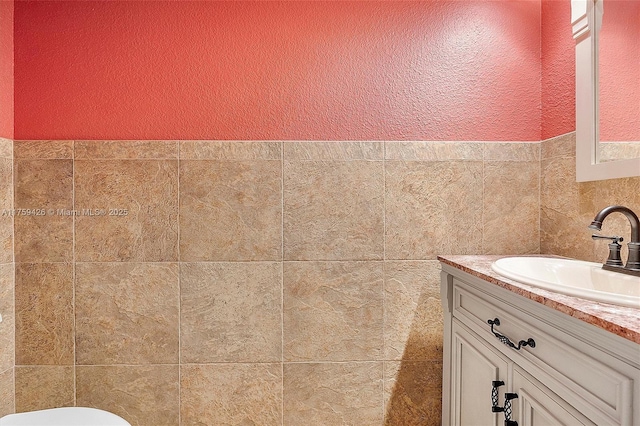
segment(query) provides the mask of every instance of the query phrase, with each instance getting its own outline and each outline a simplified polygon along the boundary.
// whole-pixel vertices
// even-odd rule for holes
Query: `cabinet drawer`
[[[473,286],[454,278],[453,283],[453,316],[473,330],[516,363],[524,367],[553,392],[563,395],[564,399],[598,424],[632,424],[632,393],[634,376],[629,377],[615,368],[621,363],[609,355],[601,352],[567,336],[560,331],[513,306]],[[512,349],[501,342],[491,331],[487,320],[499,318],[501,326],[495,326],[494,331],[506,336],[517,346],[519,341],[531,338],[535,339],[535,347],[524,347],[519,350]]]

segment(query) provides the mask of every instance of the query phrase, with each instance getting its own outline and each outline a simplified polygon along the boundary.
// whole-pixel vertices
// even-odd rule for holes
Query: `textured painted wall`
[[[13,100],[14,88],[14,81],[13,72],[14,62],[13,58],[14,46],[13,40],[14,20],[14,5],[13,1],[0,1],[0,137],[9,138],[13,138],[14,134],[14,104]]]
[[[19,2],[15,5],[16,139],[169,139],[458,140],[540,140],[540,1],[519,1],[381,2]]]
[[[640,60],[640,2],[624,0],[607,0],[604,10],[603,29],[600,47],[600,96],[601,132],[602,140],[633,141],[640,140]],[[575,42],[572,36],[571,25],[571,7],[569,1],[542,0],[541,4],[542,122],[542,140],[568,133],[575,130]]]
[[[575,43],[572,35],[571,22],[571,6],[569,1],[541,0],[541,56],[542,84],[541,97],[542,103],[541,136],[542,140],[575,131]]]
[[[626,1],[609,0],[605,3],[602,29],[600,41],[600,135],[602,141],[640,141],[640,1]]]

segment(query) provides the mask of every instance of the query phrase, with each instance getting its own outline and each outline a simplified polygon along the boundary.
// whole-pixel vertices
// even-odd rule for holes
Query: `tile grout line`
[[[382,336],[382,359],[386,358],[386,346],[387,344],[385,332],[385,326],[387,318],[386,281],[386,264],[387,260],[386,253],[386,225],[387,207],[386,203],[387,199],[386,194],[386,168],[387,166],[386,161],[387,141],[382,141],[382,161],[383,183],[383,245],[382,268],[382,328],[381,332]],[[381,361],[382,369],[381,398],[382,422],[384,425],[384,421],[386,409],[386,403],[384,391],[385,387],[385,361]]]
[[[13,412],[15,413],[17,405],[15,396],[16,394],[16,353],[17,355],[16,345],[16,284],[15,240],[15,219],[12,215],[11,219],[12,235],[12,242],[11,253],[13,276],[13,317],[14,325],[13,330],[14,333],[13,338]],[[11,140],[11,209],[15,209],[15,170],[14,163],[15,159],[14,157],[15,141]]]
[[[181,416],[182,410],[182,382],[181,378],[182,370],[181,345],[181,309],[182,293],[181,289],[182,267],[182,262],[180,248],[180,188],[181,161],[180,142],[176,140],[177,156],[177,219],[176,223],[177,229],[177,247],[178,281],[178,364],[178,425],[182,425],[182,420]]]
[[[380,364],[384,362],[391,362],[395,363],[408,362],[439,362],[438,360],[415,358],[401,359],[403,358],[394,358],[366,359],[329,360],[315,360],[309,359],[288,361],[284,364],[331,364],[335,365],[354,364]],[[275,365],[281,363],[276,360],[269,361],[223,361],[201,362],[187,362],[181,365],[190,366],[204,366],[213,365],[217,366],[224,365]],[[79,367],[138,367],[161,366],[180,366],[176,363],[170,363],[161,362],[157,363],[121,363],[103,364],[99,363],[91,364],[78,364]],[[68,367],[68,365],[36,364],[28,364],[20,367],[34,368]]]
[[[284,186],[285,182],[284,175],[285,171],[284,156],[285,143],[280,140],[280,146],[281,150],[280,154],[281,168],[281,244],[280,267],[280,285],[281,307],[281,353],[280,357],[281,383],[281,399],[280,403],[281,407],[281,417],[280,421],[282,426],[284,426],[284,408],[285,404],[284,397],[284,213],[284,196],[285,190]]]
[[[538,188],[537,211],[537,230],[538,235],[537,253],[540,254],[541,252],[541,214],[542,206],[541,202],[542,190],[542,140],[538,144]]]
[[[481,204],[481,242],[480,247],[482,255],[486,253],[485,240],[485,200],[485,184],[486,162],[486,153],[487,147],[486,143],[482,143],[482,173],[481,177],[482,181]]]
[[[73,318],[73,384],[74,406],[77,406],[77,374],[76,369],[77,359],[76,334],[77,336],[76,313],[76,218],[74,214],[72,218],[72,296]],[[76,207],[75,198],[75,188],[76,174],[75,163],[76,159],[75,152],[76,146],[75,139],[72,143],[71,157],[72,155],[72,208],[74,211]]]

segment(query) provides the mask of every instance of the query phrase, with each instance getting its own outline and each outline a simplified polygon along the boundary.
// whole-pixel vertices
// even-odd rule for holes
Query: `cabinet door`
[[[518,426],[557,426],[592,425],[596,425],[580,413],[526,372],[516,365],[513,370],[512,381],[512,386],[513,392],[517,394],[518,398],[512,401],[513,405],[513,418],[518,420]]]
[[[452,326],[451,352],[452,356],[451,395],[451,414],[452,424],[456,426],[496,426],[503,424],[503,414],[492,412],[491,394],[493,381],[501,380],[507,382],[508,361],[500,354],[485,344],[471,331],[454,319]],[[505,386],[500,386],[499,391],[499,406],[504,400]]]

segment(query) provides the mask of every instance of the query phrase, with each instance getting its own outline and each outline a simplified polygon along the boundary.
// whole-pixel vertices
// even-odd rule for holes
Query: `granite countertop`
[[[640,309],[619,306],[597,302],[553,292],[531,286],[503,277],[492,270],[490,265],[496,260],[507,256],[483,255],[446,255],[437,257],[441,262],[491,283],[578,319],[634,342],[640,344]]]

